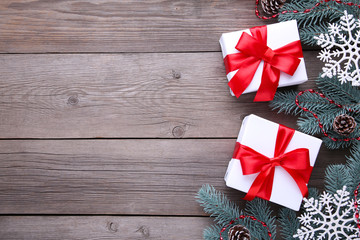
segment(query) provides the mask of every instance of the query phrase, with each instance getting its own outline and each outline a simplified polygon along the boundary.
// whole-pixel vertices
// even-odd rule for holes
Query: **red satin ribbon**
[[[250,84],[261,61],[264,60],[264,64],[261,82],[260,86],[254,100],[255,102],[260,101],[271,101],[274,97],[279,81],[280,75],[280,71],[284,72],[292,76],[295,72],[300,62],[299,58],[303,57],[300,40],[292,42],[280,48],[273,50],[267,46],[267,26],[259,26],[250,29],[252,36],[244,32],[241,36],[235,48],[240,51],[240,53],[228,54],[224,59],[225,66],[227,74],[235,70],[238,70],[234,77],[230,80],[229,85],[236,97],[239,97]]]
[[[312,166],[310,165],[309,150],[305,148],[301,148],[285,153],[284,152],[292,138],[295,131],[282,125],[279,125],[276,142],[274,157],[272,158],[265,156],[249,147],[248,147],[237,142],[235,148],[233,158],[239,159],[242,167],[243,175],[248,175],[258,173],[260,174],[255,179],[247,194],[244,198],[246,200],[253,200],[256,196],[264,199],[269,200],[271,196],[275,171],[275,167],[279,166],[286,170],[296,182],[303,196],[307,196],[308,192],[307,183],[309,180],[312,170]]]

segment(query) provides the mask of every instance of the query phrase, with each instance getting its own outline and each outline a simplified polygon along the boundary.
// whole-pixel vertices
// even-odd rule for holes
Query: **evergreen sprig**
[[[204,240],[218,240],[221,229],[231,221],[242,215],[251,215],[263,221],[268,225],[274,240],[276,237],[276,219],[271,210],[267,201],[257,198],[252,201],[246,203],[245,209],[241,210],[222,193],[218,191],[213,187],[209,185],[204,185],[199,191],[196,197],[198,202],[204,207],[204,211],[214,217],[217,223],[204,230]],[[360,182],[360,143],[356,143],[351,150],[351,154],[347,159],[346,164],[332,165],[328,166],[325,173],[325,190],[332,194],[346,186],[349,191],[353,192]],[[295,211],[282,207],[279,212],[278,222],[282,239],[289,240],[293,240],[298,239],[293,237],[300,225],[299,220]],[[267,230],[258,223],[248,219],[236,220],[234,224],[241,224],[248,228],[252,236],[252,239],[268,239]],[[319,199],[319,193],[317,189],[309,188],[309,198]],[[227,240],[227,229],[223,235],[223,239]]]
[[[276,237],[276,217],[274,216],[272,211],[268,203],[269,202],[262,199],[256,198],[255,199],[246,203],[245,212],[249,215],[253,216],[262,221],[266,223],[269,228],[269,229],[272,234],[272,238],[275,239]],[[253,221],[247,221],[248,226],[250,231],[250,229],[252,229],[251,233],[255,232],[260,233],[262,238],[257,237],[256,239],[268,239],[267,229],[257,222]]]
[[[204,230],[203,235],[204,239],[209,240],[219,240],[219,234],[222,228],[220,225],[215,224],[209,227]]]
[[[360,106],[356,104],[360,102],[360,96],[359,89],[355,87],[348,83],[341,84],[337,78],[335,77],[331,78],[325,77],[327,78],[323,78],[319,77],[316,81],[316,83],[318,88],[321,92],[326,93],[327,97],[331,98],[332,99],[336,102],[342,102],[347,104],[346,107],[348,108],[350,107],[354,109],[355,108]]]
[[[360,182],[360,143],[355,143],[357,144],[354,144],[351,150],[351,155],[348,157],[346,167],[347,165],[348,170],[348,174],[347,178],[349,178],[349,182],[348,189],[349,190],[353,192]]]
[[[348,191],[353,192],[360,182],[360,143],[355,143],[351,151],[351,154],[348,158],[346,164],[331,165],[326,168],[325,175],[325,190],[331,194],[335,194],[337,190],[341,189],[346,185]],[[300,224],[295,212],[291,210],[286,208],[281,208],[279,215],[279,224],[281,228],[280,232],[283,239],[289,240],[293,240],[298,239],[293,237]],[[309,198],[319,199],[319,195],[316,189],[309,189]]]
[[[279,217],[280,233],[283,239],[288,240],[292,240],[294,239],[293,235],[295,234],[297,230],[300,226],[300,223],[298,219],[297,220],[296,212],[290,209],[286,208],[281,208],[279,212]]]
[[[214,217],[216,222],[220,225],[224,226],[234,219],[240,216],[243,212],[239,210],[238,206],[229,200],[223,193],[218,191],[212,186],[208,185],[204,185],[198,192],[197,197],[196,195],[197,200],[204,209],[204,212],[210,214],[210,217]]]
[[[200,205],[204,207],[204,211],[214,217],[217,224],[211,226],[205,229],[203,235],[205,240],[218,240],[221,229],[231,221],[236,219],[241,215],[246,215],[253,216],[266,223],[270,230],[274,240],[276,236],[276,231],[275,218],[272,211],[269,206],[267,201],[260,199],[255,199],[252,201],[246,203],[245,211],[240,211],[236,204],[230,201],[223,193],[218,191],[212,186],[208,185],[204,185],[199,191],[196,197]],[[227,232],[230,227],[237,224],[240,224],[244,226],[250,231],[252,239],[268,239],[267,229],[259,223],[248,218],[237,219],[234,224],[228,227],[227,231],[224,232],[223,239],[227,240]]]
[[[318,189],[314,188],[310,188],[308,189],[309,191],[308,198],[318,198],[320,194],[319,193]]]
[[[278,20],[281,22],[296,19],[298,24],[300,37],[302,43],[310,45],[316,45],[316,40],[312,37],[328,32],[327,28],[329,22],[338,22],[343,14],[345,10],[350,14],[356,16],[360,16],[360,9],[356,6],[350,6],[346,4],[341,4],[334,2],[336,1],[323,2],[317,7],[311,11],[307,13],[303,13],[306,9],[310,9],[316,5],[320,1],[316,0],[305,0],[299,1],[295,0],[291,0],[290,2],[284,4],[280,11],[289,11],[288,13],[279,15]],[[360,1],[359,0],[343,0],[344,3],[351,2],[359,5]],[[300,11],[297,13],[293,13],[294,10]]]
[[[300,105],[317,114],[323,126],[324,131],[334,138],[340,139],[349,138],[355,138],[360,136],[360,129],[358,128],[348,136],[344,136],[339,134],[333,130],[333,122],[336,117],[342,114],[346,114],[353,117],[360,127],[360,90],[348,83],[341,84],[335,77],[331,78],[327,77],[322,78],[320,75],[316,82],[318,89],[328,98],[343,106],[342,109],[316,94],[306,92],[300,96],[298,98]],[[296,105],[295,100],[298,93],[292,91],[282,92],[278,91],[270,105],[273,110],[278,110],[278,113],[283,112],[287,114],[299,115],[297,122],[300,131],[313,135],[323,135],[323,133],[316,118],[311,113],[303,111]],[[357,140],[351,141],[334,141],[327,137],[323,137],[324,144],[330,149],[346,148],[351,146]]]
[[[331,165],[327,167],[325,174],[325,190],[331,194],[335,194],[337,190],[342,189],[343,186],[349,186],[351,182],[348,169],[345,165],[341,164],[339,165]]]
[[[327,34],[328,32],[328,26],[324,23],[320,22],[319,25],[314,25],[316,26],[310,25],[306,27],[300,27],[299,31],[299,35],[302,43],[308,45],[312,46],[316,44],[316,41],[314,40],[314,36],[318,36],[322,33]]]

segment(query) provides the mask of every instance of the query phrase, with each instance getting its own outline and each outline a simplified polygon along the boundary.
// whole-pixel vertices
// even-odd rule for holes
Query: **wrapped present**
[[[255,197],[259,197],[289,208],[298,211],[300,207],[303,197],[307,196],[308,191],[307,186],[316,158],[322,142],[321,140],[312,136],[296,131],[295,130],[259,117],[255,115],[250,115],[244,118],[237,140],[233,157],[230,162],[225,177],[226,185],[230,187],[247,193],[244,199],[251,200]]]
[[[238,97],[243,93],[257,92],[256,96],[254,101],[269,101],[273,99],[277,88],[287,86],[299,84],[308,80],[307,76],[296,20],[284,22],[264,26],[256,27],[242,31],[231,32],[222,34],[220,41],[222,51],[228,80],[232,95]]]

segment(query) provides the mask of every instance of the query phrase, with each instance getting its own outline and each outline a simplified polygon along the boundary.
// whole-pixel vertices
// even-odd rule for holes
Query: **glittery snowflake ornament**
[[[311,199],[304,199],[304,203],[305,212],[299,218],[301,225],[294,237],[294,238],[302,240],[314,239],[325,240],[355,239],[358,240],[360,239],[357,233],[357,229],[354,214],[353,200],[350,199],[350,193],[346,189],[346,185],[342,189],[337,191],[336,194],[331,194],[325,191],[321,194],[319,199],[309,198]]]
[[[328,29],[329,34],[323,34],[313,37],[317,40],[317,44],[323,48],[318,57],[322,61],[326,63],[323,69],[322,77],[328,76],[329,77],[337,76],[341,83],[351,82],[353,86],[360,86],[360,71],[359,67],[360,59],[360,20],[355,18],[352,14],[348,14],[346,10],[338,23],[330,23]]]

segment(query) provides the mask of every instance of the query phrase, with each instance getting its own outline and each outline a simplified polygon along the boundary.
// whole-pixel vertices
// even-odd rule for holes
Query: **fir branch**
[[[274,110],[278,109],[278,113],[284,112],[286,114],[293,114],[295,115],[300,113],[300,109],[295,105],[295,100],[297,93],[298,92],[292,91],[288,91],[284,92],[278,91],[275,95],[273,100],[270,103],[270,107]]]
[[[328,26],[323,23],[318,24],[320,25],[310,26],[309,26],[306,28],[299,29],[299,33],[301,42],[304,44],[306,44],[312,46],[316,45],[316,41],[314,40],[314,36],[318,36],[322,33],[328,33]]]
[[[349,185],[348,184],[348,189],[353,192],[360,182],[360,144],[358,141],[355,145],[354,143],[352,150],[351,148],[351,155],[346,159],[348,159],[347,162],[348,171],[351,178],[351,181]]]
[[[325,190],[330,193],[332,194],[336,194],[336,191],[343,188],[343,186],[349,186],[351,183],[351,176],[349,173],[348,168],[344,165],[331,165],[326,168],[325,175]]]
[[[296,239],[292,236],[295,234],[296,234],[298,228],[300,227],[300,223],[296,216],[296,212],[287,208],[281,208],[279,212],[279,222],[281,229],[280,228],[280,233],[283,239],[287,240],[291,240]]]
[[[341,82],[335,77],[332,78],[326,77],[323,78],[319,76],[319,77],[316,81],[316,83],[318,87],[321,92],[326,93],[326,96],[336,102],[341,102],[348,106],[349,107],[360,102],[360,91],[358,88],[354,87],[349,83],[345,83],[341,84]]]
[[[283,112],[289,114],[312,117],[311,114],[303,111],[295,104],[295,100],[298,93],[293,91],[282,92],[278,91],[274,98],[270,103],[270,107],[274,110],[278,109],[278,113]],[[336,106],[330,103],[325,99],[316,94],[313,94],[309,92],[305,92],[305,93],[298,97],[299,102],[302,107],[305,107],[312,111],[315,111],[319,113],[327,113],[327,111],[331,109],[335,109],[340,110]]]
[[[275,239],[276,237],[276,226],[275,221],[276,219],[274,215],[273,217],[273,211],[270,209],[269,202],[262,199],[256,198],[254,200],[247,202],[245,210],[245,213],[251,216],[253,216],[262,221],[266,223],[272,235],[272,238]],[[247,226],[249,226],[249,232],[250,230],[252,236],[256,239],[268,239],[268,236],[267,229],[259,223],[251,220],[247,218]]]
[[[323,114],[329,112],[327,111],[340,110],[338,107],[333,104],[332,104],[327,100],[321,97],[320,95],[308,92],[306,92],[299,96],[298,98],[300,106],[309,109],[310,111],[314,111],[318,114]],[[300,112],[300,116],[312,116],[312,115],[302,110]]]
[[[320,120],[325,132],[329,134],[331,137],[339,139],[350,138],[356,138],[360,136],[360,128],[356,128],[355,131],[348,136],[344,136],[337,133],[333,130],[333,122],[336,117],[342,114],[351,115],[360,126],[360,90],[348,83],[341,84],[336,77],[331,78],[325,77],[323,78],[319,76],[316,83],[321,92],[328,98],[344,107],[340,108],[336,105],[314,93],[306,92],[299,96],[298,97],[300,106],[304,107],[315,113]],[[278,91],[269,106],[274,110],[278,109],[278,113],[283,112],[287,114],[299,115],[297,122],[300,131],[309,134],[323,136],[323,140],[326,147],[330,149],[347,148],[357,141],[334,141],[327,137],[324,137],[318,121],[311,113],[303,111],[296,105],[295,100],[298,93],[292,91],[282,92]]]
[[[204,212],[211,214],[210,216],[215,218],[217,225],[214,225],[208,228],[204,231],[204,238],[207,240],[212,240],[216,237],[219,238],[219,234],[222,227],[226,226],[231,221],[236,219],[241,215],[246,215],[253,216],[266,223],[270,230],[274,240],[276,236],[275,216],[272,216],[272,212],[267,201],[260,199],[255,199],[252,201],[246,203],[246,207],[244,212],[240,211],[238,207],[232,202],[222,193],[216,190],[213,186],[207,185],[203,185],[196,196],[197,200],[204,208]],[[233,225],[240,224],[246,227],[250,232],[253,239],[268,239],[267,229],[258,222],[254,221],[249,218],[242,219],[237,219]],[[226,240],[227,238],[226,234],[222,237]]]
[[[238,206],[237,206],[232,202],[222,193],[216,190],[213,186],[207,185],[203,185],[199,191],[196,197],[201,206],[203,206],[206,213],[210,214],[211,217],[215,217],[215,221],[220,225],[224,225],[228,224],[232,220],[238,217],[242,214],[239,210]]]
[[[203,233],[203,238],[206,240],[219,240],[219,234],[221,230],[222,227],[214,224],[214,225],[211,226],[205,229]],[[224,235],[223,238],[225,240],[227,240],[227,236]]]
[[[309,189],[308,199],[311,198],[317,199],[319,196],[320,195],[318,189],[314,188],[309,188],[308,191]]]
[[[293,0],[283,5],[281,11],[285,10],[289,12],[285,14],[280,14],[278,18],[279,22],[281,22],[295,19],[297,21],[301,38],[302,43],[312,45],[316,45],[316,40],[310,36],[315,36],[322,32],[322,33],[326,33],[328,31],[324,31],[324,27],[330,22],[338,22],[340,18],[345,10],[350,14],[355,16],[359,16],[360,12],[359,8],[355,6],[351,6],[344,4],[339,4],[333,1],[320,3],[320,5],[313,10],[307,13],[303,13],[304,10],[312,8],[319,0],[307,0],[297,1]],[[359,0],[345,0],[342,2],[352,2],[356,4],[360,2]],[[297,13],[293,13],[294,10],[300,11]]]
[[[318,118],[319,118],[323,125],[325,132],[330,132],[331,130],[331,135],[337,138],[344,138],[344,136],[340,135],[335,132],[333,132],[333,120],[334,120],[336,116],[347,113],[346,110],[338,108],[329,108],[328,110],[322,113],[317,113]],[[305,133],[313,135],[318,134],[323,134],[318,124],[319,124],[317,120],[315,119],[313,115],[307,114],[307,116],[305,117],[299,117],[297,123],[298,127],[299,125],[299,130]],[[316,105],[312,106],[316,108]]]
[[[312,116],[306,118],[304,117],[299,117],[297,123],[298,127],[299,125],[299,130],[307,134],[313,135],[317,135],[322,133],[321,129],[318,126],[318,122],[314,121],[312,118]]]
[[[330,139],[327,137],[323,137],[322,139],[325,146],[329,149],[333,150],[341,148],[349,148],[352,144],[352,142],[350,141],[334,141]]]

